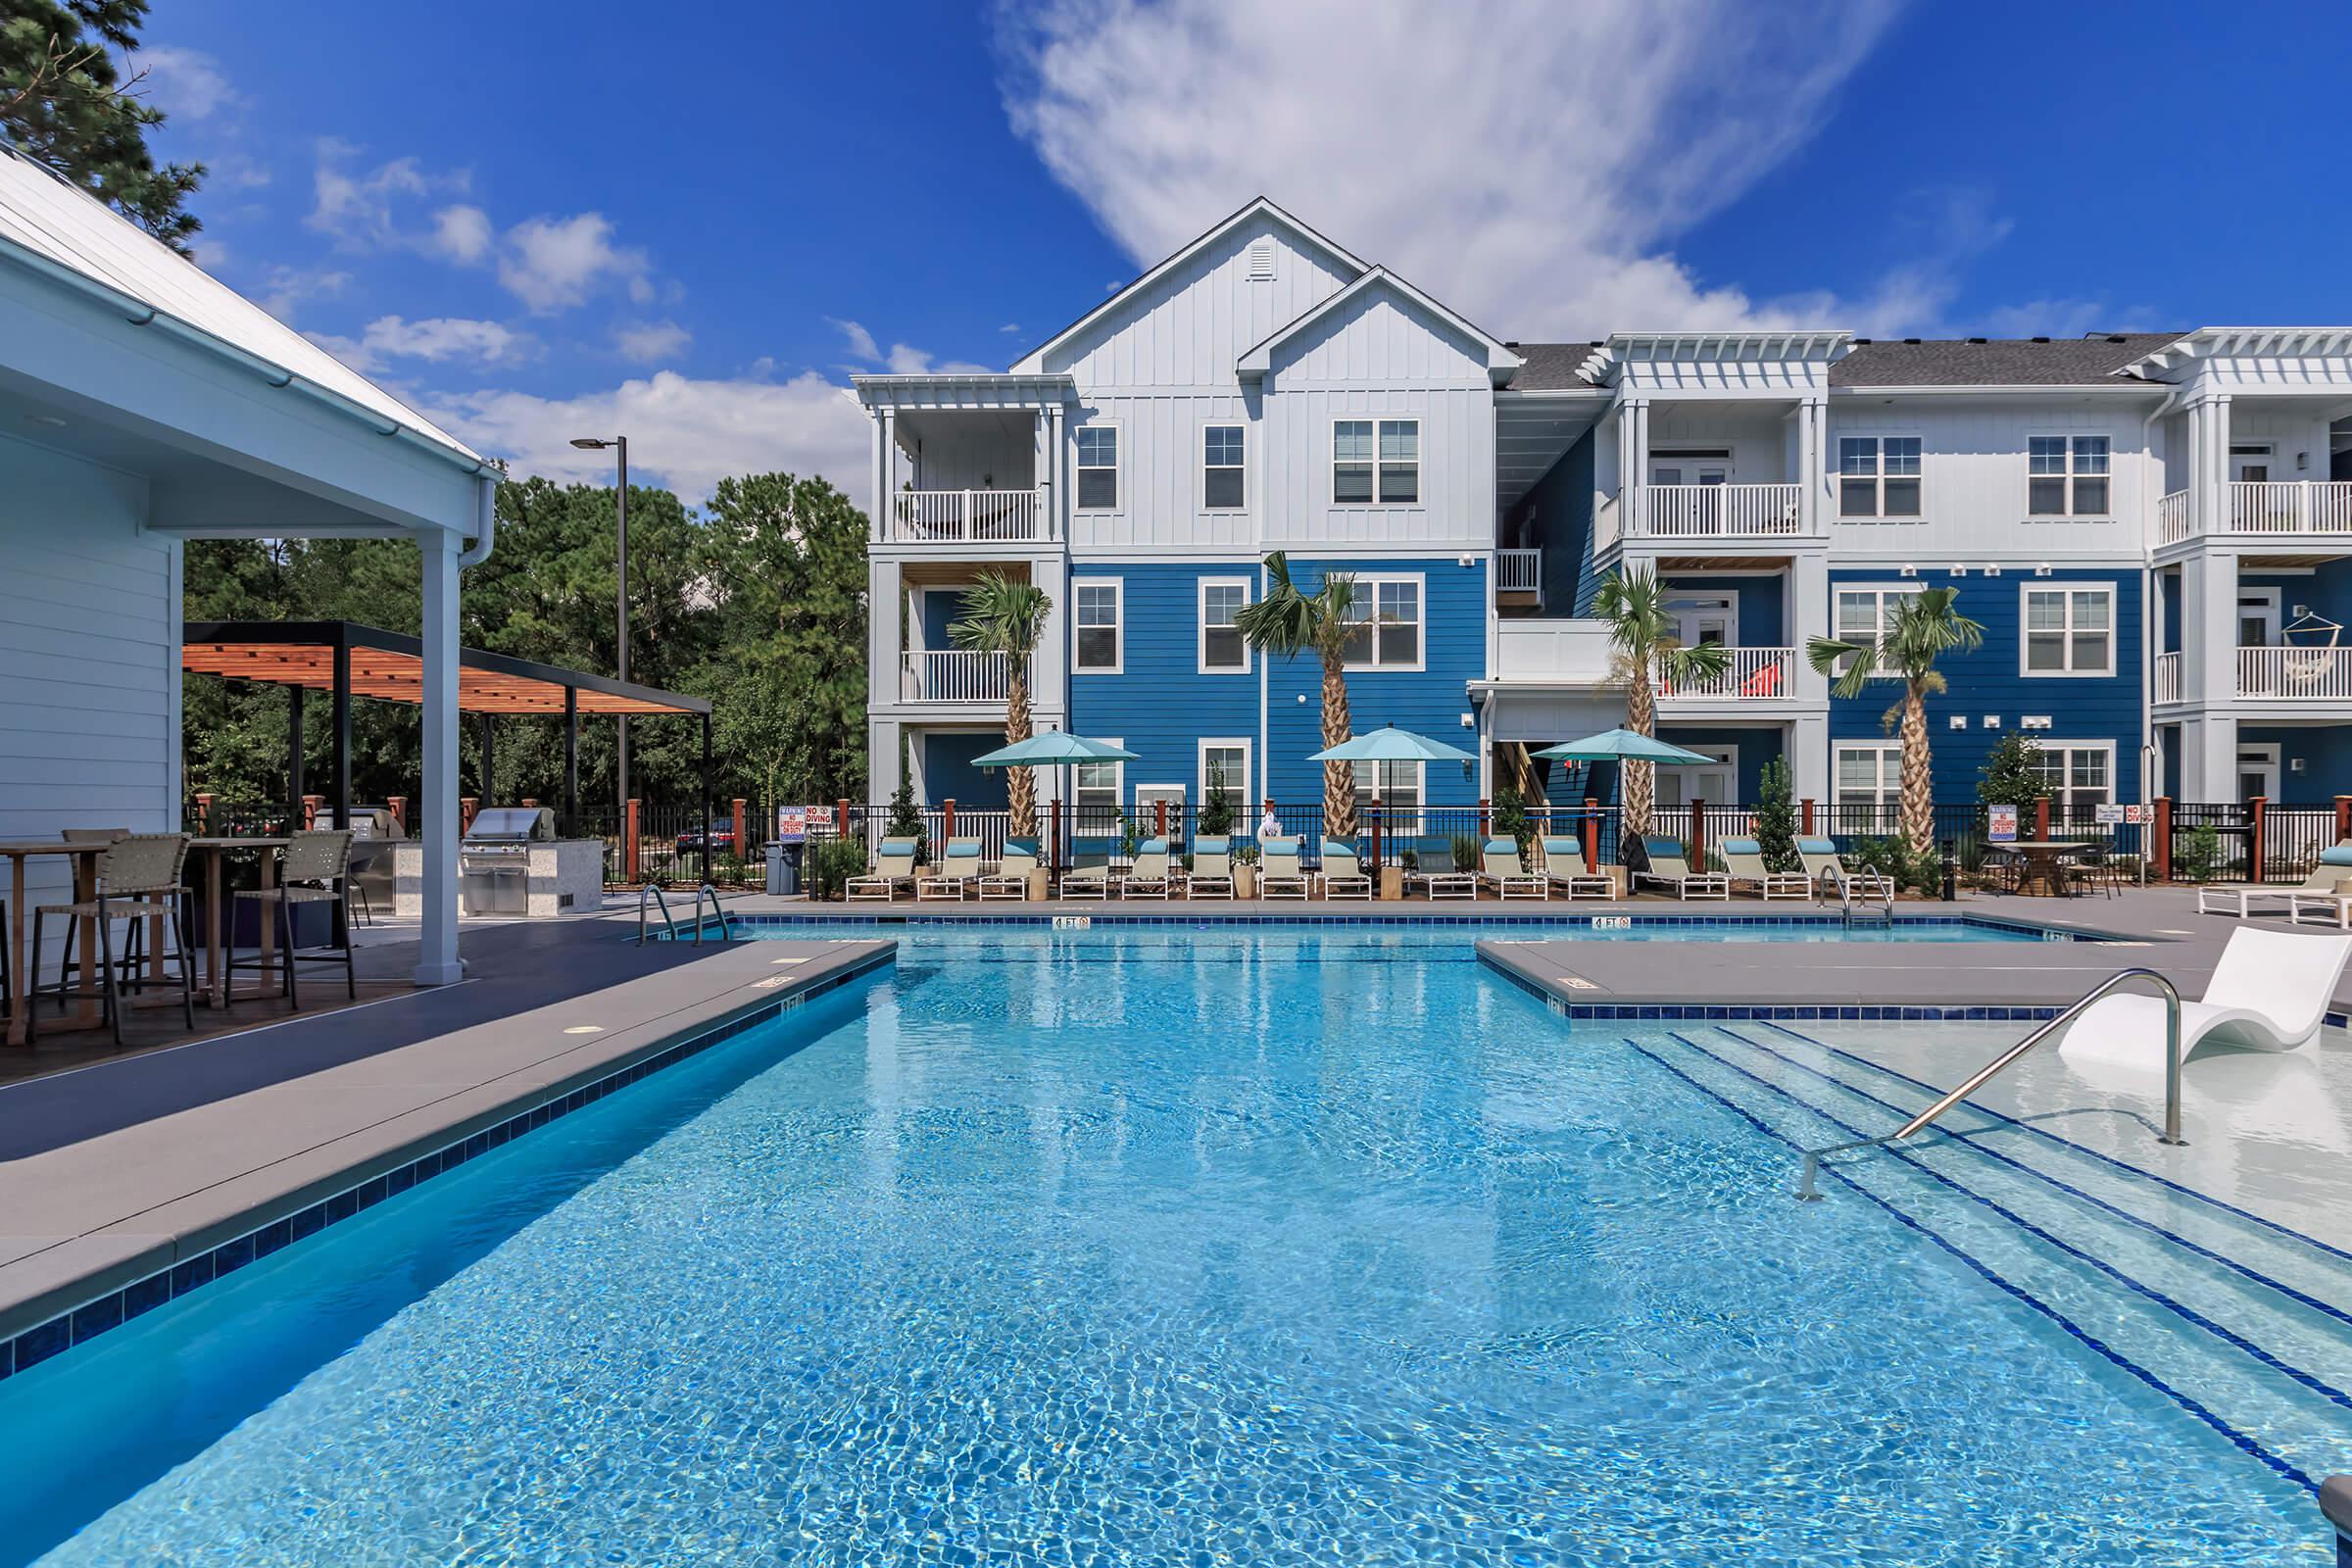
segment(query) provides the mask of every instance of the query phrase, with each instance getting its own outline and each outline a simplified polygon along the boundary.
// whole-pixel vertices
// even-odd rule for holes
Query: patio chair
[[[2122,860],[2098,845],[2086,844],[2061,860],[2061,873],[2068,884],[2100,889],[2110,897],[2117,897],[2122,885]]]
[[[1111,877],[1111,851],[1105,843],[1102,847],[1090,849],[1082,846],[1074,848],[1072,865],[1062,871],[1058,880],[1058,896],[1065,899],[1107,899]]]
[[[277,923],[282,996],[299,1012],[297,963],[340,962],[345,969],[348,999],[356,1002],[356,964],[351,936],[348,877],[352,834],[341,829],[294,832],[282,854],[276,887],[238,891],[233,898],[238,906],[250,902],[260,906],[261,918],[270,919],[272,909]],[[329,906],[331,952],[306,955],[297,953],[295,909],[312,905]],[[227,965],[232,977],[228,995],[234,1001],[233,972],[239,968],[265,969],[265,962],[258,954],[249,958],[230,957]]]
[[[1117,891],[1121,899],[1140,898],[1165,900],[1170,896],[1171,860],[1166,839],[1153,838],[1141,842],[1132,865],[1118,878]]]
[[[1808,900],[1812,892],[1812,878],[1802,871],[1771,871],[1766,868],[1759,840],[1751,838],[1726,838],[1718,842],[1718,850],[1734,885],[1753,887],[1768,902],[1775,899]]]
[[[1667,836],[1652,836],[1633,841],[1639,846],[1642,864],[1632,869],[1632,891],[1639,891],[1643,883],[1654,883],[1672,892],[1680,900],[1709,899],[1729,901],[1731,880],[1726,873],[1692,871],[1688,863],[1687,853],[1681,841]]]
[[[1549,879],[1547,873],[1532,873],[1527,870],[1514,838],[1496,837],[1485,840],[1479,881],[1482,887],[1493,887],[1501,900],[1517,897],[1547,899],[1549,895]]]
[[[2181,1055],[2183,1062],[2224,1050],[2281,1052],[2298,1050],[2317,1042],[2336,987],[2352,956],[2352,936],[2319,936],[2249,926],[2233,931],[2201,1000],[2181,1004]],[[2058,1049],[2068,1063],[2122,1067],[2141,1074],[2164,1070],[2166,1005],[2160,997],[2116,994],[2092,1004],[2069,1028]]]
[[[1308,899],[1311,889],[1310,881],[1301,864],[1301,841],[1296,838],[1270,838],[1262,841],[1259,885],[1260,898],[1268,900],[1283,898]]]
[[[2302,884],[2295,886],[2252,884],[2201,887],[2198,893],[2198,912],[2224,914],[2243,919],[2256,914],[2256,903],[2278,906],[2272,912],[2288,912],[2292,919],[2299,901],[2307,897],[2315,899],[2315,906],[2342,881],[2352,880],[2352,839],[2321,850],[2318,862]]]
[[[1321,847],[1320,895],[1324,900],[1348,899],[1372,900],[1373,894],[1372,877],[1363,870],[1355,847],[1341,841],[1326,838]]]
[[[847,879],[844,895],[848,901],[894,901],[900,887],[913,891],[918,841],[912,838],[887,838],[881,841],[872,871]]]
[[[942,859],[916,882],[916,901],[937,900],[964,901],[968,893],[976,890],[983,864],[981,840],[974,838],[958,837],[948,840]]]
[[[1896,891],[1891,878],[1871,870],[1847,871],[1833,840],[1819,837],[1809,837],[1796,840],[1800,861],[1818,897],[1827,899],[1833,892],[1840,893],[1849,885],[1857,895],[1873,899],[1891,900]]]
[[[148,906],[159,897],[170,902],[167,922],[172,933],[186,1027],[193,1031],[193,980],[184,893],[180,881],[189,840],[188,834],[129,834],[111,842],[97,858],[94,896],[75,903],[35,906],[25,998],[28,1045],[37,1038],[39,1000],[45,990],[59,999],[61,1011],[74,1000],[74,939],[80,920],[94,920],[98,944],[97,972],[102,982],[102,1007],[116,1046],[122,1046],[121,989],[126,970],[139,959],[144,922],[156,912]],[[54,988],[39,985],[43,924],[48,915],[67,920],[64,954]],[[124,959],[118,963],[112,949],[112,922],[118,918],[130,921]],[[92,956],[84,952],[77,966],[86,973]]]
[[[1188,898],[1235,898],[1230,838],[1218,836],[1196,838],[1192,867],[1185,877],[1185,893]]]
[[[977,886],[978,898],[984,902],[993,900],[1026,902],[1031,875],[1040,865],[1040,849],[1035,841],[1007,839],[997,871],[980,877]]]
[[[1593,870],[1587,861],[1581,841],[1574,837],[1544,837],[1541,841],[1544,863],[1544,875],[1549,884],[1570,899],[1587,898],[1608,899],[1614,896],[1614,887],[1610,878]]]

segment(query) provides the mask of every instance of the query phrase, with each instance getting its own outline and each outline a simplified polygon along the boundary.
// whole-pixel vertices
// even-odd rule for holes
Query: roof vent
[[[2035,335],[2030,341],[2040,344],[2048,344],[2051,340],[2047,335]]]
[[[2107,341],[2114,343],[2123,343],[2128,340],[2124,335],[2118,334],[2107,334]]]
[[[1966,339],[1969,344],[1981,345],[1986,344],[1988,340],[1983,336],[1972,336]]]
[[[1521,343],[1517,340],[1504,340],[1503,347],[1516,351],[1521,347]]]
[[[1874,339],[1867,337],[1855,337],[1851,339],[1852,344],[1858,346],[1867,346],[1873,343]]]
[[[1273,279],[1275,272],[1275,251],[1272,239],[1261,239],[1251,242],[1248,254],[1248,278],[1251,281],[1265,281]]]
[[[1923,339],[1916,337],[1907,337],[1902,340],[1906,345],[1917,345],[1921,343]]]

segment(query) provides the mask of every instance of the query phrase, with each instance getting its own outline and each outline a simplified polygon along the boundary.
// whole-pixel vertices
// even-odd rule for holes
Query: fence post
[[[2339,843],[2348,838],[2352,838],[2352,795],[2337,795],[2335,799],[2335,840]]]
[[[1704,816],[1705,802],[1695,797],[1690,805],[1690,869],[1703,875],[1707,867],[1707,846]]]
[[[2050,835],[2050,799],[2044,795],[2036,798],[2035,822],[2035,840],[2047,842]]]
[[[838,798],[836,808],[836,820],[837,836],[846,839],[850,834],[850,817],[851,804],[848,798]]]
[[[387,800],[387,810],[396,824],[400,825],[405,835],[409,825],[407,808],[410,799],[400,796],[389,796]],[[208,806],[208,819],[210,814]]]
[[[1051,805],[1052,843],[1049,869],[1058,873],[1064,865],[1063,851],[1063,813],[1064,802],[1057,793]]]
[[[1491,801],[1482,797],[1477,804],[1479,835],[1482,842],[1492,835],[1491,815]]]
[[[1586,864],[1589,870],[1597,873],[1599,868],[1597,799],[1588,795],[1584,800],[1584,852]]]
[[[641,800],[630,797],[625,806],[623,837],[623,853],[624,882],[632,884],[639,882],[640,851],[640,825]]]
[[[2249,863],[2247,880],[2258,883],[2265,881],[2267,809],[2267,798],[2257,794],[2248,801],[2250,821]]]
[[[2172,829],[2172,799],[2161,795],[2154,803],[2154,819],[2153,823],[2155,871],[2159,880],[2169,882],[2172,878],[2173,834]]]
[[[199,833],[210,837],[212,829],[213,808],[215,796],[208,792],[199,792],[194,796]]]
[[[1376,795],[1369,804],[1369,841],[1371,861],[1375,869],[1373,875],[1378,876],[1378,867],[1383,863],[1382,847],[1382,803]]]
[[[1816,836],[1815,819],[1815,801],[1811,798],[1806,798],[1801,802],[1800,824],[1800,832],[1803,836],[1810,837]]]
[[[318,811],[323,803],[324,797],[318,794],[305,794],[302,798],[302,828],[307,831],[312,829],[315,825]]]
[[[1155,813],[1155,827],[1154,836],[1164,842],[1167,837],[1167,801],[1163,798],[1154,800]]]
[[[952,798],[947,798],[943,803],[942,841],[952,840],[955,836],[956,816],[956,801]]]
[[[740,860],[746,859],[747,854],[746,826],[748,801],[744,798],[733,798],[731,805],[732,830],[731,845],[734,856]]]

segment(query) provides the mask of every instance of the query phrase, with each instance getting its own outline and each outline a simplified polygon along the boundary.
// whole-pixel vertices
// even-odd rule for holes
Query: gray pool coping
[[[0,1343],[317,1206],[376,1178],[552,1107],[568,1108],[688,1038],[761,1018],[813,991],[889,962],[897,944],[887,940],[756,942],[705,949],[692,960],[526,1009],[410,1039],[305,1074],[215,1098],[8,1161],[0,1209]],[[17,1116],[55,1099],[61,1079],[41,1079],[0,1091],[0,1115]],[[170,1058],[149,1055],[82,1070],[122,1083],[173,1070]]]

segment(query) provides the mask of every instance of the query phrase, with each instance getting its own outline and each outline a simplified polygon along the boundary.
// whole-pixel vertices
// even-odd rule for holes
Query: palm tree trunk
[[[1907,849],[1914,855],[1926,855],[1933,847],[1933,800],[1931,748],[1922,691],[1914,684],[1906,692],[1900,723],[1901,755],[1901,833]]]
[[[1036,784],[1034,770],[1027,767],[1007,768],[1008,837],[1031,838],[1036,835]],[[1026,681],[1026,659],[1017,652],[1011,655],[1008,678],[1005,737],[1007,745],[1029,739],[1033,730],[1030,702]]]
[[[1654,798],[1653,763],[1637,760],[1621,762],[1623,811],[1621,839],[1646,836],[1650,829]],[[1628,727],[1638,734],[1651,735],[1654,728],[1654,703],[1646,653],[1633,665],[1628,700]]]
[[[1327,761],[1324,765],[1324,829],[1327,837],[1351,842],[1357,830],[1354,803],[1354,777],[1351,764],[1344,761]],[[1350,737],[1351,720],[1343,665],[1337,654],[1325,654],[1323,658],[1321,718],[1324,747],[1337,746]]]

